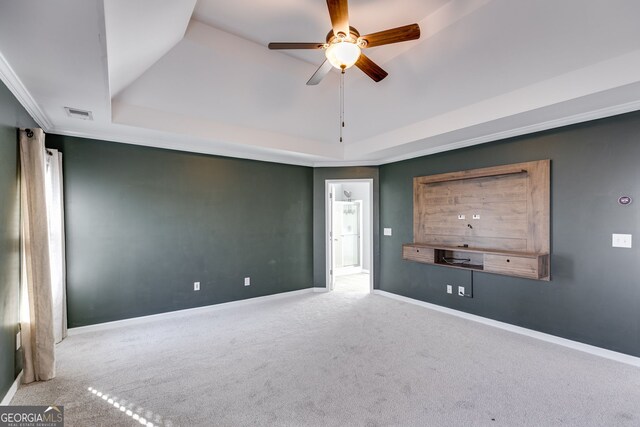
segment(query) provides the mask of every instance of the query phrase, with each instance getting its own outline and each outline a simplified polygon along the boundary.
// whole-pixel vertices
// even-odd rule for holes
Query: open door
[[[373,289],[373,179],[356,179],[354,180],[325,180],[326,198],[326,287],[328,291],[336,290],[354,292],[366,292],[371,293]]]
[[[333,264],[333,260],[334,256],[333,249],[334,245],[333,244],[334,238],[333,225],[334,223],[333,218],[335,186],[332,184],[328,184],[328,198],[327,203],[328,219],[328,239],[326,247],[327,247],[327,254],[329,262],[328,277],[328,284],[327,286],[329,291],[333,290],[335,285],[335,278]]]
[[[335,277],[362,272],[362,265],[363,257],[362,250],[363,246],[362,219],[362,201],[341,201],[333,200],[332,223],[332,252],[333,256],[332,269],[332,275]]]

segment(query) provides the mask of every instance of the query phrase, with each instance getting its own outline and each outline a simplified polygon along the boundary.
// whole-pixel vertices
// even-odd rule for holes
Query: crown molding
[[[4,56],[0,52],[0,78],[16,98],[36,122],[45,132],[49,132],[52,128],[51,122],[14,71]]]
[[[171,139],[165,139],[155,136],[137,136],[125,135],[119,132],[106,132],[104,131],[92,132],[59,128],[52,128],[46,133],[66,136],[133,145],[160,149],[225,157],[259,161],[308,167],[314,167],[313,160],[278,154],[279,153],[243,151],[217,146],[208,146],[191,142],[179,141]]]
[[[125,136],[116,132],[90,132],[56,128],[49,128],[48,133],[137,145],[173,150],[221,156],[310,167],[373,167],[430,155],[486,143],[587,122],[640,110],[640,100],[638,100],[537,123],[487,134],[472,138],[452,142],[422,150],[417,150],[401,155],[364,160],[346,160],[314,161],[310,159],[295,158],[277,153],[238,151],[232,149],[182,142],[178,143],[172,140],[163,140],[157,137]]]
[[[472,138],[452,142],[421,150],[417,150],[401,155],[385,157],[364,162],[353,161],[337,162],[315,162],[313,167],[364,166],[378,166],[435,154],[486,143],[558,128],[605,118],[640,110],[640,100],[630,102],[607,107],[528,125],[487,134]]]

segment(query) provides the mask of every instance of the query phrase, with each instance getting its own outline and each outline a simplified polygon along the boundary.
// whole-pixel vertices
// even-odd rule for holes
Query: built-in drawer
[[[434,250],[431,248],[423,248],[415,246],[405,245],[403,248],[403,259],[420,262],[427,263],[434,263]]]
[[[484,254],[483,271],[511,275],[536,279],[541,278],[540,258],[538,256],[530,257],[524,257],[505,255]]]

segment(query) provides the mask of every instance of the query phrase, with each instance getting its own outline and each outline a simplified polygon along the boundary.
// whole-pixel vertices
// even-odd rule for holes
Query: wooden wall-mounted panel
[[[414,243],[434,246],[463,247],[488,250],[509,251],[513,253],[548,254],[550,247],[549,228],[550,206],[550,160],[537,161],[414,178]],[[509,263],[504,269],[518,270],[518,276],[528,277],[522,268]],[[489,268],[493,268],[493,258],[488,258]],[[536,276],[540,267],[536,266]]]

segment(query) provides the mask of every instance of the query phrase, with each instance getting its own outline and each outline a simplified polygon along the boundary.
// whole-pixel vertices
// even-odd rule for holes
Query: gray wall
[[[417,299],[640,357],[640,112],[624,115],[513,139],[381,166],[380,171],[380,227],[393,227],[393,236],[381,239],[381,268],[380,289]],[[551,229],[552,247],[551,266],[552,280],[548,282],[529,280],[478,272],[473,275],[473,299],[446,294],[446,284],[470,285],[471,272],[404,261],[401,257],[401,244],[412,241],[412,177],[533,160],[551,158]],[[634,249],[611,248],[611,233],[629,233],[634,235]],[[635,202],[626,208],[617,204],[617,197],[626,193],[635,198]]]
[[[22,362],[16,356],[16,348],[15,338],[19,321],[19,283],[20,279],[19,232],[19,218],[20,214],[19,199],[19,166],[17,135],[17,127],[34,127],[35,123],[2,82],[0,82],[0,399],[3,398],[15,379]]]
[[[326,216],[325,184],[326,180],[351,179],[373,179],[373,247],[374,287],[377,287],[378,279],[380,250],[379,249],[379,175],[377,167],[346,167],[342,168],[315,168],[313,172],[313,282],[315,287],[326,287],[326,245],[327,241],[325,236]]]
[[[61,136],[48,135],[46,145],[63,151],[67,259],[68,323],[73,327],[278,293],[311,287],[313,283],[312,246],[312,202],[313,172],[311,168],[203,155]],[[201,281],[201,291],[193,292],[194,281]],[[251,277],[251,286],[245,287],[242,280],[246,276]]]

